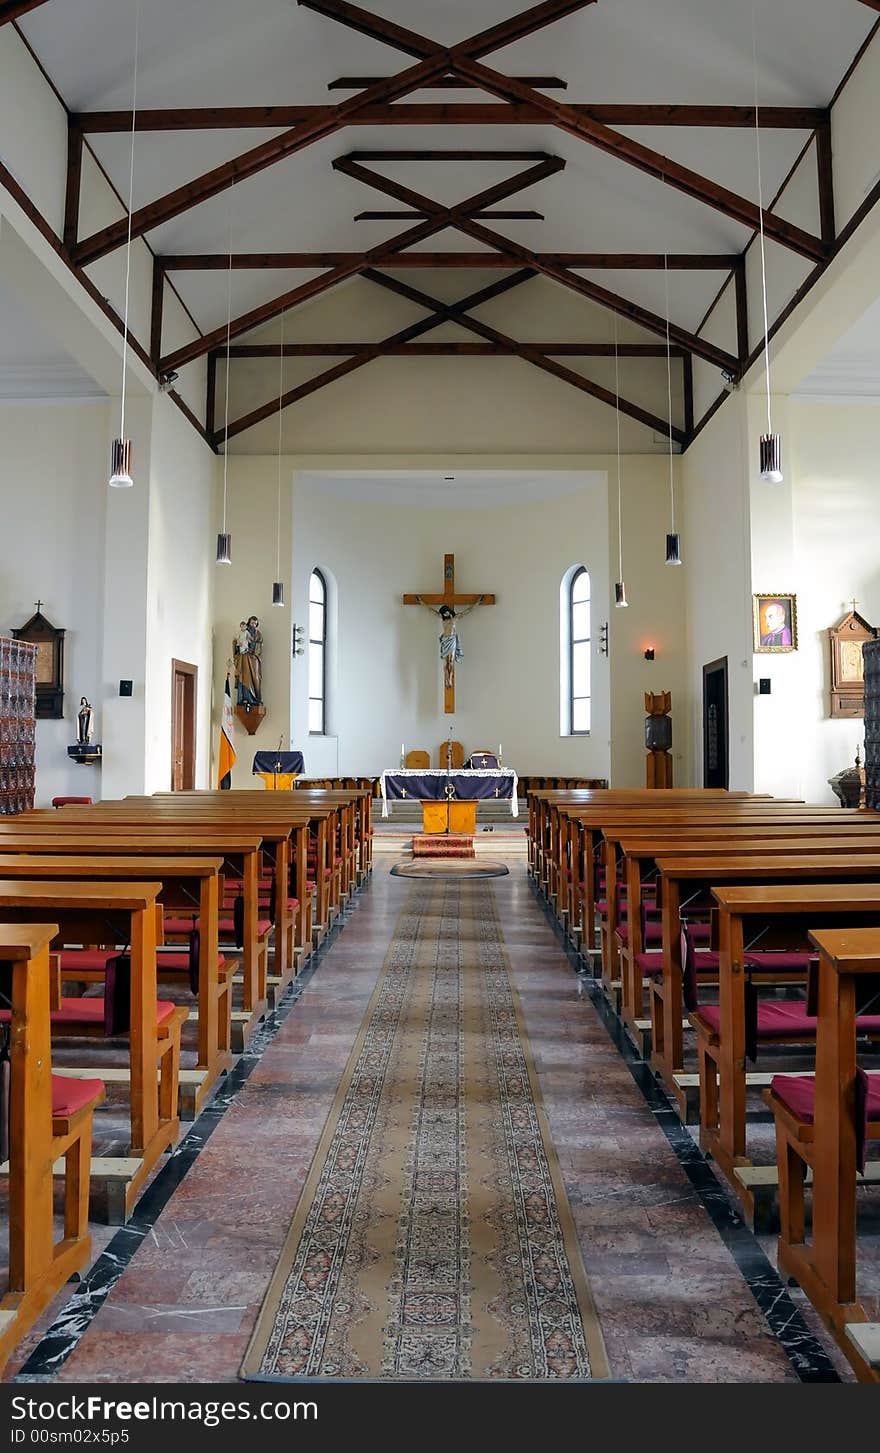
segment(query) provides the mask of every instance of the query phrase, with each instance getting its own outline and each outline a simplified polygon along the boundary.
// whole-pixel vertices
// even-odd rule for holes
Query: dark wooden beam
[[[459,213],[480,210],[495,201],[502,200],[560,170],[565,165],[562,160],[548,156],[538,164],[492,185],[468,198],[457,207],[445,209],[429,202],[430,215],[427,220],[362,254],[354,254],[351,261],[338,266],[233,320],[230,325],[230,337],[237,337],[295,307],[318,296],[371,266],[391,263],[397,252],[429,238],[454,223]],[[183,346],[160,362],[162,372],[176,370],[218,346],[227,337],[225,325]],[[340,157],[334,165],[354,173],[364,170]]]
[[[388,104],[420,88],[428,80],[451,71],[453,58],[477,57],[504,46],[586,6],[596,0],[548,0],[447,50],[392,22],[345,4],[344,0],[309,0],[312,8],[335,7],[335,18],[346,12],[345,23],[419,59],[417,64],[331,108],[321,117],[306,121],[138,209],[131,217],[112,224],[79,243],[73,260],[84,267],[124,244],[128,236],[139,237],[172,218],[343,128],[365,105]]]
[[[682,359],[684,408],[684,427],[685,441],[689,440],[694,428],[694,390],[693,367],[693,354],[683,352]]]
[[[334,168],[397,200],[419,208],[428,214],[442,217],[444,226],[450,226],[497,251],[519,261],[520,265],[539,272],[666,339],[668,333],[672,341],[725,371],[735,373],[739,365],[738,359],[715,345],[675,325],[668,325],[666,319],[602,287],[588,278],[551,262],[524,246],[487,228],[469,214],[467,204],[453,209],[442,208],[431,199],[346,157],[334,160]]]
[[[455,59],[455,70],[504,100],[531,104],[543,110],[547,119],[568,133],[696,200],[700,201],[754,231],[758,230],[762,219],[762,209],[748,199],[614,129],[579,114],[565,104],[521,84],[468,57]],[[813,261],[824,261],[828,250],[821,239],[764,208],[763,221],[765,236]]]
[[[831,122],[829,114],[825,121],[816,130],[816,146],[817,178],[820,218],[820,228],[822,237],[827,246],[833,245],[836,233],[834,195],[832,147]]]
[[[511,351],[490,342],[457,341],[427,342],[390,345],[384,348],[385,353],[406,356],[493,356]],[[372,349],[373,343],[284,343],[283,348],[284,357],[345,357]],[[555,341],[529,343],[536,351],[552,356],[615,357],[614,343],[583,343]],[[229,357],[235,359],[279,359],[283,346],[279,344],[236,345],[230,346]],[[620,357],[666,359],[665,345],[619,344],[617,350]],[[208,356],[219,362],[225,357],[225,349],[219,349]],[[671,355],[680,358],[689,357],[680,348],[671,348]]]
[[[737,351],[740,364],[744,364],[749,354],[749,318],[746,261],[746,254],[742,253],[738,259],[733,272],[735,292]]]
[[[749,200],[616,130],[582,115],[566,104],[482,64],[479,57],[523,32],[515,28],[518,17],[448,51],[448,71],[506,102],[534,106],[554,125],[693,198],[720,211],[755,232],[762,223],[767,237],[814,261],[824,261],[828,252],[823,240],[754,204]],[[399,28],[344,0],[298,0],[303,4],[379,41],[399,48],[411,55],[429,55],[435,43],[409,30],[398,35]],[[583,7],[573,4],[566,7],[560,1],[553,19]],[[552,2],[537,10],[554,10]],[[504,32],[509,38],[501,42],[497,37]]]
[[[669,254],[667,259],[661,254],[621,253],[597,253],[542,253],[540,256],[565,267],[604,270],[662,270],[667,262],[669,270],[695,270],[730,271],[736,267],[740,254]],[[344,252],[290,253],[252,253],[232,254],[232,270],[291,269],[321,269],[346,265],[365,254]],[[395,268],[494,269],[519,267],[517,260],[497,253],[481,252],[419,252],[399,253],[392,262]],[[210,254],[168,254],[161,257],[166,271],[225,271],[231,263],[227,253]]]
[[[447,309],[451,320],[476,333],[489,342],[609,405],[620,410],[652,430],[668,432],[670,423],[647,410],[540,352],[533,344],[520,343],[487,324],[470,316],[459,304]],[[422,306],[441,308],[436,300],[405,283],[369,269],[363,276],[369,280]],[[680,444],[684,444],[685,436],[682,430],[673,426],[672,435]]]
[[[360,90],[377,83],[382,78],[374,76],[343,76],[330,82],[327,87],[328,91],[346,90],[351,91]],[[540,76],[522,76],[517,78],[536,88],[563,90],[567,89],[567,82],[555,76],[538,75]],[[430,89],[462,89],[463,83],[457,78],[444,75],[431,83]]]
[[[371,261],[387,263],[397,247],[412,245],[412,239],[423,240],[442,230],[445,225],[432,220],[421,224],[387,243],[382,244],[364,254],[353,254],[351,261],[338,266],[231,320],[229,332],[233,339],[324,293],[351,277],[363,272]],[[178,370],[186,364],[218,347],[226,338],[227,329],[224,325],[183,346],[161,360],[160,367],[162,372]],[[404,243],[403,238],[411,239]]]
[[[153,264],[151,310],[150,353],[154,366],[158,369],[161,356],[162,342],[165,276],[165,271],[160,259],[154,257]]]
[[[14,21],[44,4],[47,0],[6,0],[6,3],[0,3],[0,25]]]
[[[416,220],[425,215],[419,212],[406,210],[377,210],[358,213],[353,218],[354,222],[365,221]],[[528,221],[545,221],[545,215],[533,210],[488,210],[472,214],[485,219]]]
[[[348,153],[350,159],[363,163],[392,162],[502,162],[535,164],[551,159],[552,154],[545,151],[516,151],[504,149],[448,149],[442,150],[430,149],[386,149],[382,150],[360,150]]]
[[[208,353],[206,375],[206,395],[205,428],[209,437],[213,438],[216,426],[216,373],[218,356],[216,352]]]
[[[407,343],[429,331],[448,319],[451,309],[443,304],[429,316],[369,347],[366,351],[350,358],[276,397],[230,424],[227,429],[215,431],[213,442],[216,447],[295,403],[381,356],[382,350]],[[490,295],[495,296],[519,286],[532,275],[522,270],[470,296],[454,306],[463,309],[469,306],[476,306]]]
[[[81,129],[72,118],[68,125],[68,141],[65,204],[63,228],[63,241],[66,251],[71,252],[77,243],[78,235],[84,137]]]
[[[513,126],[547,124],[542,109],[527,104],[479,103],[400,103],[369,105],[350,117],[347,126],[464,126],[495,125]],[[269,105],[244,107],[176,108],[139,110],[134,125],[137,132],[221,129],[264,129],[295,126],[331,115],[333,107],[325,105]],[[623,103],[570,104],[577,114],[612,126],[754,129],[755,120],[754,106]],[[827,113],[824,107],[760,107],[761,129],[815,130]],[[130,133],[132,125],[131,111],[78,112],[74,118],[86,133]]]
[[[204,201],[225,191],[232,185],[247,179],[341,129],[363,104],[386,102],[415,89],[442,66],[443,60],[439,57],[435,62],[425,61],[408,69],[382,86],[372,88],[332,108],[321,118],[305,122],[227,162],[138,209],[130,218],[131,238],[137,238]],[[129,220],[125,217],[78,243],[73,259],[80,267],[93,263],[125,243],[129,233]]]

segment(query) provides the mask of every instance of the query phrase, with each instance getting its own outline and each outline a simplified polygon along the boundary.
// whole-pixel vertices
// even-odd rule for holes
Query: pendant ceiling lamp
[[[781,462],[781,442],[779,434],[773,431],[770,358],[764,222],[763,217],[763,192],[759,119],[758,71],[755,0],[752,0],[752,40],[754,83],[755,127],[759,218],[759,236],[761,269],[767,416],[767,431],[760,436],[759,451],[760,478],[768,482],[779,483],[783,481]]]
[[[617,444],[617,513],[618,535],[618,578],[614,585],[615,608],[626,608],[628,604],[623,572],[622,533],[622,499],[619,382],[618,318],[615,312],[614,319],[615,396]]]
[[[230,187],[228,225],[227,313],[225,387],[224,426],[223,510],[222,529],[217,538],[216,561],[218,565],[228,565],[232,563],[231,554],[231,535],[227,530],[228,474],[228,447],[230,368],[231,318],[232,260],[232,195],[233,181]]]
[[[277,449],[277,499],[276,522],[276,563],[275,578],[272,588],[272,606],[284,607],[284,587],[280,575],[280,552],[282,473],[282,445],[283,423],[282,401],[284,388],[284,363],[285,317],[282,312],[281,323],[281,336],[279,370],[278,436]]]
[[[128,203],[128,224],[125,269],[120,427],[119,437],[113,440],[111,447],[111,462],[109,486],[113,488],[133,488],[132,465],[132,441],[126,437],[126,398],[130,288],[135,137],[136,133],[140,11],[140,0],[135,0],[132,102],[132,121],[130,151],[130,169]]]
[[[682,565],[680,538],[675,526],[675,502],[672,410],[669,289],[668,274],[668,255],[664,253],[664,273],[666,316],[666,362],[667,384],[669,484],[670,496],[670,531],[666,536],[666,565]]]

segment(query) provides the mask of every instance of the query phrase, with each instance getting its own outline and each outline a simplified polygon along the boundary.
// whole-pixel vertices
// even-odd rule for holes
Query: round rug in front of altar
[[[472,879],[485,879],[509,874],[509,868],[505,863],[487,858],[473,859],[437,857],[401,861],[393,865],[390,871],[392,875],[410,878],[460,880],[465,878]]]

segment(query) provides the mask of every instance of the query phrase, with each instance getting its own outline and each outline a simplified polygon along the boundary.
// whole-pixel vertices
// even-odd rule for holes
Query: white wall
[[[5,525],[0,534],[0,632],[7,634],[30,618],[39,597],[48,620],[66,630],[64,719],[40,721],[37,725],[36,804],[47,806],[54,795],[100,795],[101,769],[70,763],[65,749],[76,740],[76,715],[81,695],[86,695],[95,709],[95,740],[102,740],[101,667],[104,562],[103,497],[106,492],[107,405],[103,400],[88,403],[0,404],[0,507]]]
[[[877,461],[880,438],[880,404],[814,403],[792,402],[789,415],[792,433],[791,461],[794,480],[794,533],[798,573],[799,656],[802,664],[801,689],[796,703],[798,736],[802,743],[802,781],[804,794],[810,801],[836,801],[826,780],[853,762],[856,748],[865,739],[862,719],[830,719],[830,648],[826,632],[851,609],[850,599],[857,598],[859,612],[873,625],[880,625],[880,559],[877,523]]]
[[[213,728],[210,785],[216,786],[218,731],[227,667],[232,657],[232,643],[242,619],[257,615],[263,637],[263,691],[266,716],[252,739],[237,720],[234,725],[237,760],[231,777],[235,788],[251,788],[262,785],[251,775],[254,751],[275,748],[282,736],[287,750],[290,736],[290,695],[291,555],[290,512],[292,465],[284,460],[281,552],[281,578],[285,587],[285,607],[271,607],[272,589],[276,566],[277,460],[269,457],[242,459],[229,456],[227,529],[232,535],[232,565],[224,566],[209,565],[214,587],[213,644],[214,672]],[[217,462],[214,492],[214,533],[222,528],[222,459]],[[230,671],[233,700],[235,682]]]
[[[598,652],[598,625],[607,618],[607,505],[604,473],[588,478],[560,479],[560,488],[577,491],[489,507],[403,507],[369,498],[341,497],[329,483],[297,481],[295,488],[294,619],[305,622],[309,574],[316,564],[332,574],[338,601],[337,660],[329,698],[329,734],[338,740],[339,772],[372,774],[398,762],[400,744],[427,749],[433,757],[450,730],[467,751],[502,744],[505,759],[525,773],[558,772],[608,777],[609,773],[608,660]],[[591,574],[594,602],[593,717],[591,737],[559,737],[559,585],[564,572],[574,563],[585,563]],[[443,554],[455,552],[457,590],[496,593],[497,605],[475,609],[460,626],[464,657],[457,670],[455,716],[445,717],[438,646],[441,623],[427,608],[402,606],[402,593],[441,592]],[[294,663],[293,699],[294,743],[304,748],[309,771],[336,770],[305,736],[308,671],[307,655]]]
[[[683,544],[688,564],[686,578],[687,655],[691,712],[691,779],[695,786],[702,784],[702,667],[725,656],[728,660],[730,760],[730,787],[735,790],[753,789],[753,691],[751,665],[751,557],[747,453],[747,409],[745,395],[736,395],[727,401],[686,452],[682,462],[684,506]]]
[[[480,495],[442,507],[434,495],[418,506],[409,485],[396,485],[394,461],[364,457],[331,474],[328,460],[285,458],[281,553],[287,605],[282,612],[269,607],[274,561],[277,460],[230,457],[228,524],[233,536],[233,565],[215,571],[215,722],[234,633],[241,618],[257,613],[263,634],[264,721],[252,740],[237,723],[234,787],[250,787],[253,752],[283,742],[305,750],[307,771],[313,775],[372,774],[398,761],[401,743],[435,753],[449,731],[468,749],[503,745],[504,757],[521,771],[611,777],[622,786],[644,783],[644,691],[673,690],[677,781],[687,778],[687,695],[683,653],[685,569],[672,569],[663,562],[668,525],[668,467],[665,460],[624,455],[624,531],[630,608],[610,611],[609,598],[617,566],[616,515],[609,531],[609,481],[616,465],[606,455],[568,460],[565,470],[547,470],[548,461],[493,457],[467,460]],[[590,738],[560,735],[559,585],[567,568],[583,562],[592,573],[593,715]],[[498,605],[476,609],[462,624],[464,658],[457,671],[457,714],[445,717],[438,649],[439,620],[426,609],[402,606],[402,594],[440,590],[443,554],[455,552],[458,590],[495,592]],[[307,737],[308,657],[291,658],[290,629],[307,621],[308,579],[315,564],[324,570],[330,589],[331,645],[328,662],[328,736]],[[611,627],[611,656],[599,650],[601,626]],[[436,488],[436,459],[407,459],[413,469],[433,467]],[[648,643],[657,649],[654,663],[643,660]],[[503,474],[506,496],[493,495]]]
[[[196,787],[210,785],[212,682],[213,667],[214,501],[217,461],[169,399],[159,394],[155,400],[151,440],[146,685],[147,694],[145,783],[147,792],[169,790],[171,783],[171,663],[173,658],[195,665],[198,671],[196,730]]]
[[[673,769],[675,785],[686,785],[689,778],[689,699],[684,645],[686,585],[695,563],[684,526],[680,460],[675,459],[676,524],[682,536],[682,568],[665,565],[666,532],[670,530],[669,459],[640,456],[622,458],[624,574],[629,608],[606,610],[606,620],[610,614],[612,731],[611,780],[615,786],[644,786],[646,778],[644,735],[644,693],[672,691]],[[608,461],[610,488],[609,572],[612,592],[618,569],[616,497],[616,461]],[[655,661],[645,661],[644,648],[654,645]]]

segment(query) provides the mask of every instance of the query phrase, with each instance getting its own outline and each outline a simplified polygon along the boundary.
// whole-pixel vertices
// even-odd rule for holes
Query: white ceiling
[[[500,205],[544,212],[547,221],[490,223],[505,236],[540,251],[740,251],[750,236],[745,227],[551,126],[348,128],[156,228],[147,238],[156,252],[225,252],[230,238],[236,252],[362,250],[403,231],[406,222],[353,222],[355,212],[399,205],[332,169],[332,159],[351,150],[440,148],[542,150],[565,159],[565,170]],[[346,93],[327,91],[327,83],[343,74],[391,74],[411,64],[410,58],[288,0],[152,0],[141,4],[138,107],[318,104],[341,100]],[[751,4],[744,0],[603,0],[490,57],[486,62],[509,74],[551,73],[568,81],[563,97],[572,102],[753,103]],[[757,7],[760,101],[765,104],[826,106],[877,16],[855,0],[773,0]],[[131,108],[134,0],[51,0],[20,20],[20,27],[71,110]],[[164,194],[277,133],[258,130],[137,134],[134,206]],[[754,133],[746,129],[629,128],[630,135],[757,201]],[[524,0],[366,0],[368,9],[447,44],[458,41],[526,8]],[[509,174],[506,163],[400,163],[376,168],[441,201],[458,201]],[[225,322],[226,278],[222,273],[177,272],[172,281],[203,332]],[[673,273],[669,280],[672,319],[688,329],[696,328],[723,279],[718,273]],[[761,138],[765,201],[776,191],[804,144],[804,131],[763,131]],[[245,311],[291,288],[311,274],[252,271],[233,277],[233,311]],[[666,310],[662,273],[594,274],[596,280],[661,314]],[[92,134],[89,142],[121,194],[128,190],[129,138]],[[463,235],[448,231],[424,244],[428,250],[480,250]],[[432,91],[406,100],[491,101],[475,91]],[[432,273],[417,272],[409,280],[431,293]],[[457,295],[469,292],[475,274],[461,273]]]
[[[344,499],[371,499],[396,506],[413,506],[425,508],[492,508],[504,503],[521,503],[548,499],[604,486],[605,474],[595,471],[553,471],[548,473],[460,470],[451,465],[448,470],[339,472],[331,471],[297,472],[297,490],[303,487]]]
[[[875,404],[880,397],[880,298],[843,337],[842,337],[818,367],[802,380],[795,393],[795,398],[865,400]]]
[[[0,278],[0,400],[58,398],[84,399],[105,397],[104,392],[93,380],[35,319],[8,285]]]

